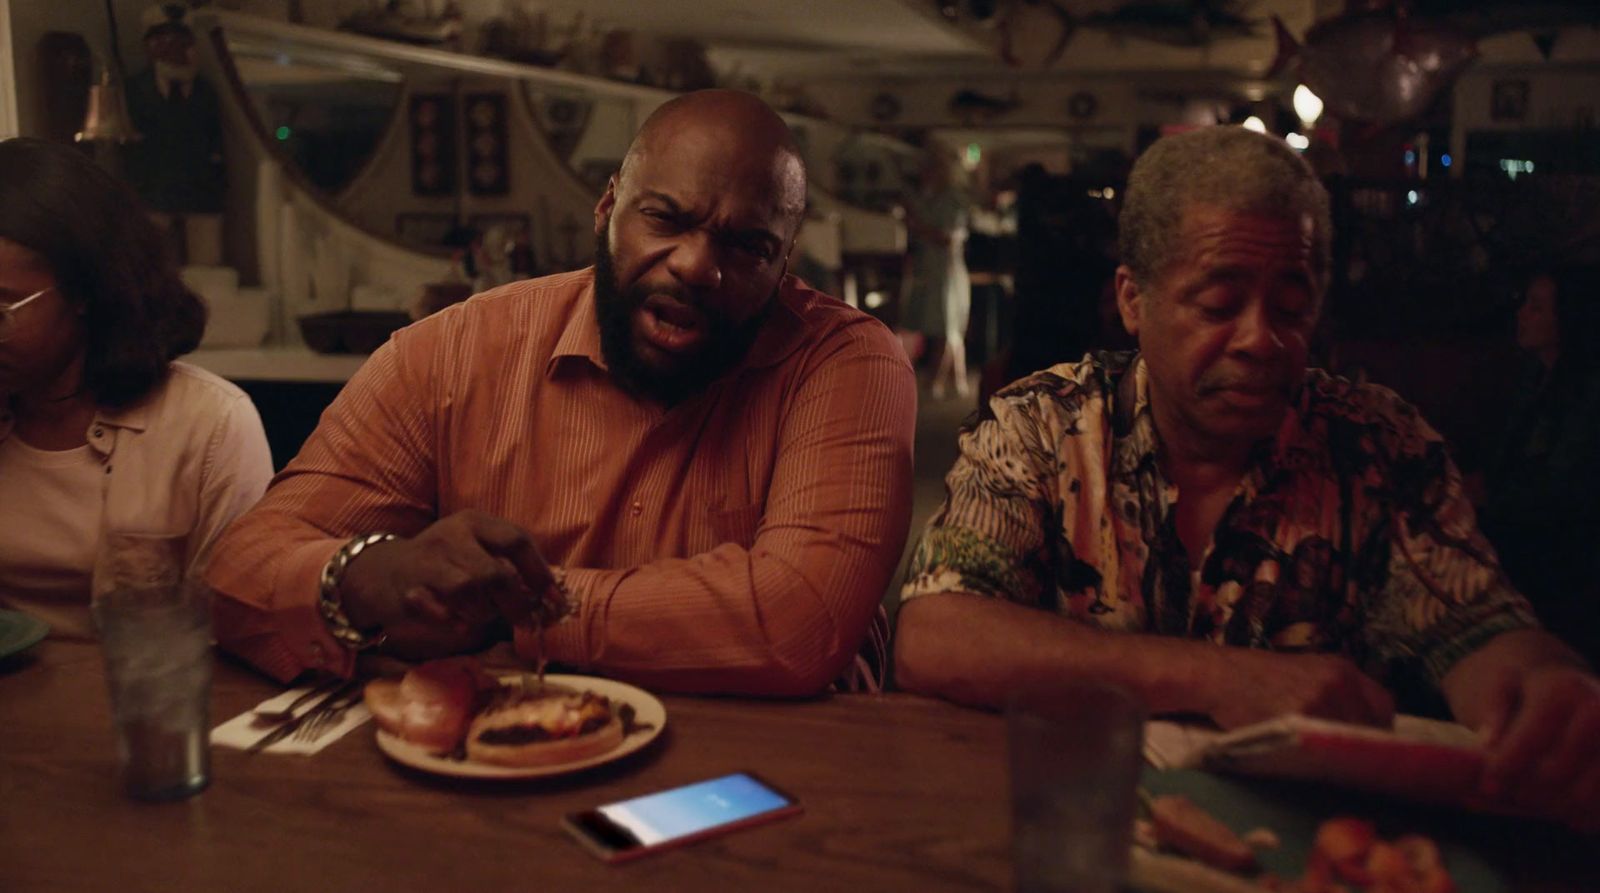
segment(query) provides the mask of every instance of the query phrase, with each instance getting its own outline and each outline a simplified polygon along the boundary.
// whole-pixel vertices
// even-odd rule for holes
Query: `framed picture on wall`
[[[1530,90],[1529,81],[1522,79],[1495,80],[1492,85],[1491,104],[1491,119],[1498,121],[1522,121],[1526,119]]]
[[[415,94],[410,99],[409,114],[412,168],[412,193],[418,196],[445,196],[456,192],[455,103],[451,94]]]
[[[507,105],[505,93],[469,93],[465,97],[465,140],[467,156],[466,173],[469,191],[474,195],[493,196],[505,195],[510,191],[507,140]]]
[[[586,131],[594,105],[594,101],[561,95],[546,95],[533,91],[525,81],[523,87],[528,107],[540,129],[545,135],[556,154],[564,160],[569,159]]]

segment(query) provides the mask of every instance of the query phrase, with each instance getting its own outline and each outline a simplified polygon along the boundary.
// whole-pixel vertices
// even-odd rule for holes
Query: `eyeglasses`
[[[55,286],[48,286],[8,305],[0,305],[0,343],[9,339],[17,311],[24,306],[45,294],[55,289]]]

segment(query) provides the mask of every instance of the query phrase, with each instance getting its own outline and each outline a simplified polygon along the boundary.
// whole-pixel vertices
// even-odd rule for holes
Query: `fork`
[[[316,683],[286,706],[275,710],[264,710],[257,708],[253,725],[263,727],[288,721],[296,716],[300,708],[321,696],[329,694],[344,682],[339,677],[332,677]]]
[[[315,708],[312,715],[293,734],[294,739],[304,742],[314,741],[334,726],[357,704],[363,700],[363,687],[355,686],[350,690],[332,698]]]
[[[282,723],[249,746],[246,750],[251,753],[258,753],[295,733],[303,726],[317,718],[325,708],[330,707],[352,692],[361,690],[359,679],[351,679],[328,693],[313,707]]]

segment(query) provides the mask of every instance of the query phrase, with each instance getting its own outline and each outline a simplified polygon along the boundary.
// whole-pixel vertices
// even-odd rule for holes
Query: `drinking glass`
[[[178,800],[201,791],[209,782],[209,689],[212,667],[209,589],[185,576],[185,537],[111,531],[103,534],[93,574],[91,608],[101,639],[117,738],[120,776],[128,796],[144,800]]]
[[[1142,757],[1144,706],[1135,696],[1115,687],[1084,682],[1018,694],[1009,704],[1006,714],[1012,803],[1013,865],[1017,891],[1027,893],[1112,893],[1126,879]]]

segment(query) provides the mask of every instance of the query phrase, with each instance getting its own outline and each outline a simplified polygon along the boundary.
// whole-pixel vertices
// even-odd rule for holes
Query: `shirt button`
[[[310,646],[313,662],[316,666],[324,666],[326,662],[325,650],[323,646],[320,642],[313,641]]]
[[[641,515],[643,507],[641,502],[635,501],[631,506],[631,513],[636,516]]]

